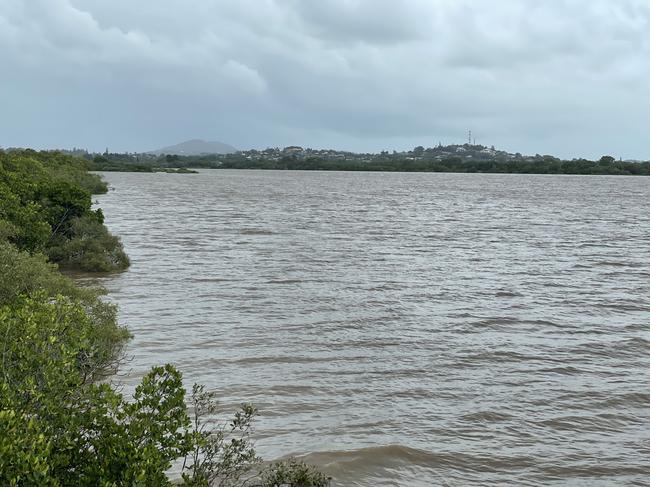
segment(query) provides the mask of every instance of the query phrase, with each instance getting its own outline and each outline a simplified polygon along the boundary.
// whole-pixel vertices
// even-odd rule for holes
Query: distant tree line
[[[144,158],[141,162],[140,158],[133,158],[133,156],[122,154],[104,154],[106,155],[96,156],[88,162],[88,168],[93,171],[136,172],[159,172],[187,174],[196,172],[180,164],[173,164],[178,160],[178,156],[173,156],[169,155],[159,160],[161,161]]]
[[[344,160],[338,161],[309,158],[302,160],[290,157],[284,157],[278,161],[260,160],[256,161],[246,160],[225,160],[218,168],[243,169],[309,170],[332,171],[372,171],[395,172],[438,172],[461,173],[491,173],[593,175],[650,175],[650,162],[639,163],[618,161],[606,155],[596,162],[584,159],[572,160],[561,160],[549,157],[533,160],[464,160],[458,156],[434,161],[404,159],[364,162]]]
[[[150,172],[167,168],[255,169],[270,170],[362,171],[405,172],[493,173],[592,175],[650,175],[650,162],[637,162],[619,161],[610,156],[604,156],[595,161],[584,159],[563,160],[550,156],[538,156],[530,158],[496,159],[471,159],[455,156],[438,159],[416,159],[381,153],[369,160],[349,159],[329,159],[314,157],[301,158],[294,156],[285,156],[277,159],[257,158],[248,158],[238,153],[225,155],[183,156],[175,155],[138,157],[126,154],[107,154],[95,157],[90,166],[93,170],[104,171],[137,171]]]

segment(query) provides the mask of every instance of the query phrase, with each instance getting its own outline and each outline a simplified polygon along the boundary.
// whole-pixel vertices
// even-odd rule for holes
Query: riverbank
[[[103,172],[136,172],[153,173],[158,172],[174,174],[195,174],[198,172],[188,167],[161,167],[145,163],[143,164],[133,164],[116,161],[109,161],[108,159],[101,157],[96,157],[93,161],[89,162],[89,169],[92,171]]]
[[[231,480],[254,475],[257,483],[265,487],[308,475],[307,487],[324,487],[329,483],[322,474],[299,462],[277,462],[262,470],[250,436],[256,408],[244,403],[228,422],[216,421],[216,395],[195,384],[187,398],[181,374],[174,366],[151,364],[130,399],[105,380],[117,369],[129,332],[117,322],[117,308],[101,299],[103,288],[81,288],[59,271],[58,263],[68,271],[105,272],[123,270],[130,265],[119,240],[105,228],[103,211],[91,209],[91,194],[105,192],[108,186],[96,175],[90,174],[85,162],[57,153],[26,151],[0,152],[0,345],[3,354],[0,363],[0,485],[172,485],[166,474],[174,462],[183,462],[181,485],[196,487],[218,482],[231,486]]]

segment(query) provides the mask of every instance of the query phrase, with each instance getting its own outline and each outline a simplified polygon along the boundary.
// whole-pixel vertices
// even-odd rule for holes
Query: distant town
[[[511,153],[494,147],[474,143],[470,136],[466,144],[438,145],[426,148],[419,146],[407,151],[384,151],[377,153],[359,153],[329,149],[317,149],[294,146],[259,149],[239,150],[224,143],[192,140],[153,151],[137,153],[114,153],[107,148],[102,154],[76,148],[59,151],[89,160],[89,168],[96,171],[187,172],[200,168],[225,169],[262,169],[285,170],[447,172],[553,174],[650,175],[650,162],[617,159],[609,155],[604,155],[597,160],[578,159],[564,160],[551,155]]]
[[[543,160],[562,160],[551,155],[511,153],[494,147],[477,144],[471,141],[471,132],[467,143],[461,144],[443,145],[439,143],[432,147],[419,146],[407,151],[382,151],[378,153],[360,153],[330,149],[314,149],[295,145],[282,148],[277,147],[260,150],[256,149],[240,150],[220,142],[208,142],[196,139],[153,151],[133,153],[112,153],[108,148],[102,153],[96,153],[83,149],[62,150],[62,152],[90,159],[99,156],[112,160],[155,163],[162,156],[173,156],[209,158],[216,163],[240,160],[278,162],[289,159],[296,160],[316,159],[326,161],[346,161],[364,163],[383,161],[441,161],[453,158],[458,158],[464,161],[512,161],[531,162]],[[623,162],[643,162],[639,160],[627,160]]]
[[[442,160],[452,157],[459,157],[463,159],[491,160],[496,158],[505,160],[512,159],[525,159],[521,154],[513,154],[490,147],[479,145],[454,145],[444,146],[440,144],[432,148],[417,147],[409,151],[393,152],[384,151],[377,153],[358,153],[328,149],[313,149],[296,146],[291,146],[283,148],[268,148],[264,150],[253,150],[241,151],[239,154],[249,160],[262,160],[279,161],[283,158],[288,157],[299,159],[317,158],[324,160],[345,160],[363,162],[374,162],[380,160],[391,160],[395,159],[415,161],[430,160]]]

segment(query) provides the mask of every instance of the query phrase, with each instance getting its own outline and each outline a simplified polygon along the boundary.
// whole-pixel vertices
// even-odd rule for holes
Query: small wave
[[[562,366],[560,367],[555,367],[540,369],[536,370],[536,373],[552,374],[567,375],[579,375],[584,373],[585,371],[581,369],[575,367],[569,366]]]
[[[266,280],[266,284],[277,284],[281,285],[286,284],[297,284],[301,283],[306,282],[306,281],[299,279],[272,279],[267,281]]]
[[[640,421],[627,416],[615,414],[601,414],[594,416],[566,416],[558,417],[538,422],[537,424],[560,431],[585,432],[594,432],[601,433],[605,431],[618,432],[623,428],[632,425],[637,425]]]
[[[239,231],[239,234],[244,235],[273,235],[275,232],[269,230],[263,229],[243,229]]]
[[[599,303],[592,305],[596,308],[614,310],[624,312],[645,312],[650,311],[650,306],[637,303],[627,302],[629,303]]]
[[[318,363],[332,361],[328,358],[298,356],[292,355],[278,355],[276,356],[262,356],[241,358],[224,361],[244,366],[246,365],[265,364],[288,364],[311,363]]]
[[[479,411],[481,412],[472,413],[464,415],[460,418],[464,421],[469,422],[476,422],[493,423],[505,421],[509,420],[513,418],[513,416],[505,413],[493,411]]]
[[[335,464],[342,465],[362,464],[388,467],[402,464],[431,466],[437,464],[446,464],[452,461],[454,456],[448,453],[435,453],[424,450],[409,447],[401,445],[384,445],[386,446],[371,447],[352,450],[330,451],[310,453],[300,457],[318,465],[326,465],[330,466]]]
[[[187,280],[190,282],[203,283],[209,283],[226,282],[230,282],[234,281],[234,279],[222,278],[203,278],[191,277],[193,278]],[[212,294],[208,294],[209,297]]]
[[[630,267],[637,266],[640,264],[632,262],[609,261],[598,261],[591,264],[594,266],[617,267]]]
[[[603,404],[610,407],[624,407],[628,408],[637,407],[647,408],[650,407],[650,393],[634,392],[636,393],[630,393],[614,395],[608,394],[603,400]]]
[[[494,295],[497,297],[520,297],[524,296],[520,293],[511,291],[499,291]]]
[[[450,474],[456,477],[482,475],[513,469],[530,468],[535,467],[535,458],[523,456],[492,455],[488,453],[474,454],[442,451],[438,453],[399,445],[387,445],[346,451],[328,451],[305,454],[297,457],[306,462],[317,465],[334,478],[334,485],[350,487],[407,485],[411,487],[422,487],[436,485],[461,485],[450,479]]]

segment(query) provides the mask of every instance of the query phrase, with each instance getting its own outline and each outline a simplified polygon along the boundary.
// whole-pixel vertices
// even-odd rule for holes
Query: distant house
[[[292,155],[296,154],[300,154],[304,152],[303,148],[299,146],[290,146],[284,148],[283,151],[284,154]]]

